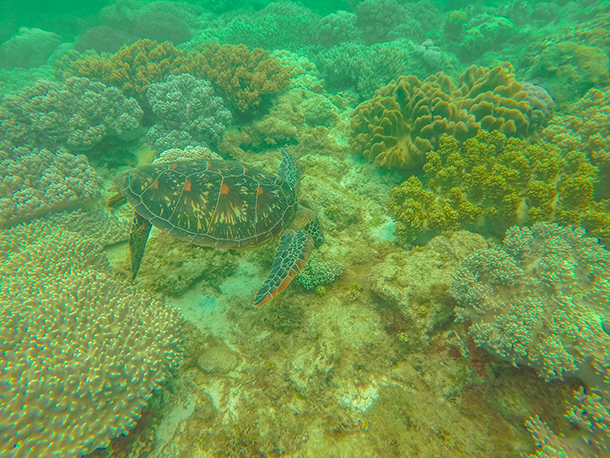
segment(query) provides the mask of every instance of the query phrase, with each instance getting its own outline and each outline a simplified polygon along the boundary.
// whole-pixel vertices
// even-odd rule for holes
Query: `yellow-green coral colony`
[[[507,137],[497,131],[490,133],[482,131],[477,136],[461,143],[451,136],[441,136],[438,149],[427,153],[421,178],[414,176],[390,191],[389,209],[396,222],[397,234],[409,241],[428,238],[443,231],[465,229],[498,234],[512,224],[531,224],[544,221],[583,226],[607,244],[610,219],[602,204],[594,199],[594,188],[598,180],[598,168],[592,165],[584,153],[575,150],[565,154],[554,145],[542,143],[531,144],[526,141]]]
[[[448,135],[460,141],[473,137],[481,130],[488,131],[497,130],[510,137],[525,138],[534,138],[546,124],[551,114],[551,108],[540,103],[538,93],[531,84],[525,85],[516,81],[511,64],[506,63],[492,69],[473,66],[461,75],[457,84],[442,72],[432,75],[422,82],[416,76],[404,76],[377,90],[374,98],[359,105],[354,112],[351,123],[350,144],[354,151],[361,154],[369,161],[391,169],[416,169],[424,163],[426,153],[436,148],[442,135]]]

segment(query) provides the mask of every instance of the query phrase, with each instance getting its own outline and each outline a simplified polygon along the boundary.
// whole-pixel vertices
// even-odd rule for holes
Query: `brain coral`
[[[85,150],[100,143],[106,136],[128,137],[138,130],[143,113],[138,104],[133,98],[126,98],[120,90],[88,79],[75,77],[66,79],[63,85],[48,81],[42,81],[18,94],[4,97],[0,105],[0,138],[17,146],[48,148],[64,146],[71,150]]]
[[[542,109],[539,95],[515,80],[512,67],[506,63],[493,69],[471,66],[460,78],[457,85],[442,72],[432,75],[422,82],[414,76],[404,76],[377,90],[374,98],[361,104],[354,110],[350,135],[350,144],[355,151],[363,155],[370,161],[388,168],[411,168],[421,165],[427,152],[436,148],[440,135],[447,134],[461,141],[474,136],[482,129],[488,131],[496,129],[508,136],[522,138],[531,137],[544,127],[550,114]]]
[[[6,457],[32,457],[49,456],[76,457],[108,445],[110,439],[126,432],[134,425],[152,392],[169,374],[169,369],[178,362],[177,328],[180,319],[178,314],[153,297],[134,290],[114,278],[100,246],[90,240],[39,221],[0,233],[3,267],[1,276],[2,298],[0,313],[0,370],[3,374],[0,389],[2,403],[0,453]]]
[[[178,75],[169,75],[165,82],[151,84],[147,90],[147,97],[158,122],[149,129],[147,136],[148,143],[158,151],[173,148],[183,148],[187,146],[208,145],[213,146],[224,137],[226,128],[232,119],[231,113],[225,108],[222,98],[214,96],[212,86],[205,80],[197,79],[189,74],[185,73]]]
[[[208,79],[224,92],[228,100],[234,103],[239,111],[244,112],[259,106],[264,96],[277,93],[287,89],[290,83],[290,68],[283,65],[281,60],[270,55],[268,51],[256,48],[251,50],[243,45],[202,44],[189,53],[188,62],[181,68],[191,74]]]
[[[125,46],[115,53],[99,55],[92,51],[82,54],[75,51],[67,53],[63,58],[58,60],[55,65],[55,75],[59,80],[72,76],[81,76],[93,79],[119,88],[128,96],[138,96],[146,91],[149,84],[162,81],[172,72],[177,72],[180,65],[184,60],[184,53],[176,48],[169,42],[159,43],[144,38],[129,46]]]
[[[87,158],[83,155],[75,156],[62,149],[55,151],[40,149],[0,147],[0,168],[3,172],[0,178],[0,228],[2,228],[49,213],[88,205],[100,197],[102,180],[88,163]]]
[[[396,221],[396,233],[410,241],[422,240],[446,230],[470,229],[496,232],[516,223],[532,223],[540,221],[557,221],[563,224],[573,224],[585,226],[595,235],[609,241],[609,213],[603,210],[593,197],[593,189],[597,179],[597,168],[590,164],[584,153],[573,152],[562,156],[560,149],[547,144],[532,144],[515,138],[508,138],[496,131],[489,133],[481,131],[476,138],[467,140],[460,145],[454,138],[446,136],[440,138],[437,150],[427,154],[423,178],[411,177],[400,186],[391,190],[389,208]]]
[[[610,253],[601,246],[596,239],[585,236],[584,230],[561,227],[556,224],[538,223],[531,228],[512,227],[508,230],[501,246],[476,252],[462,262],[453,280],[450,291],[458,303],[455,311],[458,321],[470,320],[469,333],[478,345],[514,364],[526,364],[537,369],[547,381],[555,379],[563,380],[565,376],[576,375],[590,386],[600,387],[609,382],[610,354],[607,350],[610,344],[610,336],[604,327],[610,318],[610,311],[607,306],[610,296]]]

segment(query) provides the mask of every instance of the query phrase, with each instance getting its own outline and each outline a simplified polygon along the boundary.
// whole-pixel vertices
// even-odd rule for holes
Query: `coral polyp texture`
[[[461,141],[475,136],[480,130],[491,131],[495,129],[510,137],[530,138],[536,135],[546,124],[551,113],[540,101],[540,92],[532,90],[532,85],[525,86],[516,81],[511,64],[506,63],[492,69],[472,66],[460,77],[457,84],[441,71],[432,75],[422,82],[413,75],[401,77],[376,91],[374,98],[359,105],[353,113],[349,142],[353,150],[376,164],[393,169],[406,169],[416,167],[423,163],[426,153],[436,148],[441,134],[447,134]]]
[[[274,56],[270,55],[268,51],[258,48],[250,49],[243,45],[220,45],[216,43],[211,44],[207,43],[197,47],[188,54],[188,62],[181,68],[194,76],[208,79],[222,91],[229,101],[233,103],[239,111],[244,112],[259,106],[265,96],[281,92],[289,87],[291,69],[283,64],[281,60]]]
[[[571,421],[581,429],[568,437],[561,434],[555,434],[548,425],[538,415],[527,420],[526,425],[533,437],[539,450],[529,458],[582,457],[593,458],[607,456],[610,452],[610,402],[607,391],[603,391],[581,387],[574,394],[571,407],[565,415]]]
[[[604,327],[610,315],[607,305],[610,298],[610,253],[602,247],[596,239],[585,236],[584,230],[562,227],[556,224],[538,223],[531,228],[513,226],[508,230],[501,246],[476,252],[461,263],[452,282],[450,291],[458,303],[455,311],[458,321],[468,320],[471,324],[468,331],[476,343],[496,355],[517,365],[524,364],[535,368],[545,380],[563,379],[567,376],[577,376],[590,386],[602,389],[609,381],[607,368],[610,362],[607,349],[610,344],[610,336]]]
[[[147,141],[157,152],[172,148],[183,148],[187,146],[207,145],[214,146],[224,137],[227,125],[232,121],[231,113],[225,108],[222,98],[213,95],[213,89],[208,81],[196,78],[187,73],[176,75],[169,75],[165,82],[151,84],[146,93],[153,112],[157,118],[157,122],[150,128],[147,134]]]
[[[126,138],[137,132],[143,113],[137,102],[132,98],[126,98],[119,89],[85,78],[72,77],[61,84],[50,81],[42,81],[16,95],[5,96],[0,102],[0,137],[16,146],[47,148],[64,146],[72,151],[88,150],[98,144],[106,137]]]
[[[0,168],[3,172],[0,178],[0,229],[50,213],[89,205],[100,197],[102,180],[88,163],[87,158],[83,155],[73,155],[63,149],[53,150],[4,146],[0,147]]]
[[[169,42],[158,43],[147,39],[142,39],[129,46],[125,46],[113,54],[98,54],[91,51],[81,54],[75,51],[69,52],[55,63],[55,76],[59,79],[75,76],[87,77],[120,88],[127,96],[138,96],[144,93],[151,83],[164,81],[168,74],[176,71],[184,60],[184,53],[176,48]]]
[[[91,240],[39,221],[0,232],[3,268],[1,273],[2,295],[0,329],[1,372],[0,395],[3,413],[0,417],[0,454],[6,458],[50,456],[76,457],[108,445],[109,441],[133,427],[152,392],[168,375],[179,359],[178,327],[180,319],[179,314],[147,294],[136,291],[114,278],[100,246]]]
[[[609,239],[609,213],[602,204],[594,200],[594,186],[597,181],[598,169],[591,165],[584,153],[573,151],[564,156],[559,148],[543,143],[531,144],[523,140],[508,138],[496,131],[489,133],[481,131],[477,136],[460,144],[456,139],[445,135],[439,139],[439,148],[426,154],[426,162],[423,167],[424,176],[420,178],[413,176],[390,192],[389,210],[396,222],[396,234],[410,242],[422,241],[445,230],[466,229],[497,233],[516,223],[531,224],[542,221],[556,221],[562,224],[583,226],[606,243]]]

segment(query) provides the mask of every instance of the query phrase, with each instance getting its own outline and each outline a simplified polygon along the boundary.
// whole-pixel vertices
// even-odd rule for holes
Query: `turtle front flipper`
[[[312,237],[304,228],[300,230],[292,231],[287,233],[282,237],[269,275],[257,293],[254,303],[255,306],[261,306],[267,303],[288,286],[305,265],[314,247],[314,241]]]
[[[131,258],[132,272],[132,281],[135,280],[138,270],[139,270],[144,253],[148,237],[152,226],[150,222],[135,211],[131,227],[131,231],[130,235],[129,244]]]

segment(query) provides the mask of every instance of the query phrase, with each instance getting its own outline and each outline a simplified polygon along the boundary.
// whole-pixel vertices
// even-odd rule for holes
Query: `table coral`
[[[0,105],[0,137],[16,146],[47,148],[64,146],[74,152],[89,149],[99,143],[107,136],[128,137],[139,129],[143,113],[138,104],[133,98],[126,98],[119,89],[83,78],[74,77],[66,80],[63,85],[50,81],[42,81],[18,94],[7,96],[2,99]]]
[[[0,351],[3,355],[0,366],[3,376],[0,386],[3,413],[0,424],[3,434],[0,440],[0,453],[7,457],[31,457],[56,455],[77,457],[107,445],[111,438],[124,434],[133,427],[152,392],[170,373],[170,369],[178,363],[180,315],[157,299],[127,286],[115,279],[100,246],[88,239],[47,223],[38,222],[15,227],[0,234],[3,251]]]
[[[371,162],[392,169],[407,169],[420,167],[425,158],[425,153],[436,148],[440,135],[447,134],[461,141],[473,137],[481,130],[491,131],[496,129],[508,136],[521,138],[534,137],[546,124],[551,111],[543,111],[539,94],[517,82],[509,63],[490,69],[472,66],[461,76],[457,84],[441,71],[422,82],[413,75],[401,77],[376,91],[374,98],[359,105],[353,113],[349,142],[354,151],[361,154]]]
[[[5,227],[50,213],[89,205],[101,196],[101,179],[89,164],[86,157],[82,155],[75,156],[62,149],[55,151],[45,149],[13,148],[3,147],[0,151],[0,168],[3,172],[0,178],[0,229]]]
[[[477,137],[460,143],[450,136],[440,137],[438,149],[427,154],[423,178],[412,177],[390,192],[389,211],[396,221],[396,233],[411,242],[424,240],[445,230],[470,229],[496,232],[516,223],[533,223],[539,221],[558,221],[564,224],[574,224],[586,226],[597,236],[608,242],[608,215],[593,198],[593,187],[597,179],[597,168],[591,165],[584,154],[576,152],[563,156],[559,148],[546,144],[532,145],[525,141],[505,136],[496,131],[491,133],[481,131]]]
[[[543,378],[548,381],[575,375],[591,386],[602,387],[606,382],[602,368],[609,363],[605,349],[610,345],[610,337],[602,325],[610,318],[610,312],[606,306],[610,297],[610,253],[602,247],[596,239],[585,236],[585,231],[547,223],[537,223],[532,228],[512,227],[507,232],[502,245],[475,253],[462,262],[453,280],[450,291],[458,303],[455,311],[458,321],[468,320],[471,324],[468,331],[477,345],[515,364],[526,364],[538,370]]]
[[[225,108],[222,98],[213,95],[213,90],[208,81],[196,78],[187,73],[176,75],[169,75],[165,82],[151,84],[147,90],[147,97],[153,112],[157,116],[157,121],[149,130],[147,134],[148,143],[159,152],[172,148],[183,148],[187,146],[214,146],[224,137],[226,128],[232,119],[231,113]]]
[[[290,83],[290,69],[282,65],[279,59],[270,55],[268,51],[256,48],[251,50],[243,45],[221,45],[214,43],[199,46],[189,53],[188,61],[181,69],[197,77],[202,77],[209,80],[224,92],[228,100],[235,104],[239,111],[245,112],[259,106],[265,96],[278,93],[288,88]]]
[[[129,46],[125,46],[115,53],[99,55],[91,51],[84,54],[69,52],[55,63],[55,75],[59,80],[72,76],[81,76],[93,79],[120,88],[127,96],[136,96],[144,93],[151,83],[163,81],[171,72],[175,73],[184,60],[184,53],[176,48],[169,42],[159,43],[144,38]]]

